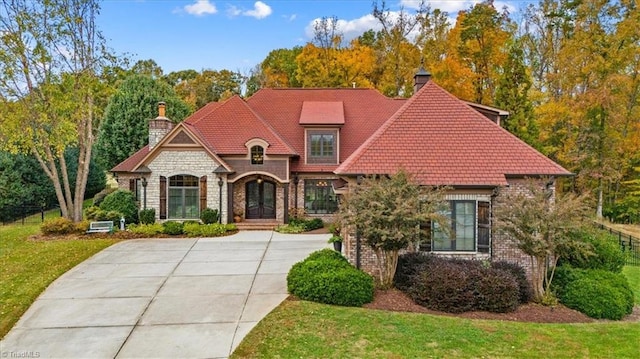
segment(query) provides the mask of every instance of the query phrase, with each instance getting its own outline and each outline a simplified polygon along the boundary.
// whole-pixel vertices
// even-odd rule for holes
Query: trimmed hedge
[[[215,237],[225,235],[227,231],[232,230],[228,225],[215,223],[211,224],[185,223],[183,228],[183,232],[189,237]]]
[[[527,278],[524,268],[519,265],[515,263],[504,261],[497,261],[495,262],[491,262],[491,268],[502,270],[507,272],[511,274],[517,282],[519,290],[519,302],[522,304],[530,302],[533,298],[533,290],[530,283]]]
[[[184,233],[183,230],[183,223],[174,221],[167,221],[162,224],[163,228],[163,233],[170,235],[180,235]]]
[[[139,234],[143,234],[148,236],[152,236],[164,233],[162,224],[158,223],[153,223],[149,224],[138,224],[140,225],[132,224],[127,228],[133,233]]]
[[[566,265],[557,267],[553,284],[553,288],[561,303],[568,307],[579,311],[593,318],[619,320],[632,312],[634,303],[634,295],[624,274],[603,270],[573,268]]]
[[[400,256],[394,282],[396,287],[407,294],[417,303],[430,309],[455,313],[476,310],[481,310],[495,312],[507,312],[514,311],[520,303],[521,293],[521,287],[517,278],[512,272],[515,268],[504,269],[499,267],[493,268],[484,262],[478,261],[445,258],[417,253],[411,253]]]
[[[336,257],[337,252],[327,249],[313,253],[304,260],[293,265],[287,276],[287,288],[290,293],[297,296],[301,299],[330,304],[345,306],[360,306],[373,300],[374,290],[374,282],[372,277],[366,273],[351,266],[344,257],[340,258]]]
[[[299,218],[290,219],[289,223],[285,225],[281,225],[276,228],[276,231],[280,233],[301,233],[321,228],[324,226],[322,219],[318,218],[309,219]]]

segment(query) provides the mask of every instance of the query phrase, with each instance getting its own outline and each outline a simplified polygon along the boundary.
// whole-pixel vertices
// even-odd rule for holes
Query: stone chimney
[[[174,125],[165,115],[166,104],[163,102],[158,102],[158,116],[154,119],[149,120],[149,150],[153,149],[162,139],[166,135],[173,129]]]
[[[431,73],[430,73],[424,69],[424,60],[421,60],[421,65],[418,71],[414,76],[414,94],[418,92],[430,79],[431,77]]]

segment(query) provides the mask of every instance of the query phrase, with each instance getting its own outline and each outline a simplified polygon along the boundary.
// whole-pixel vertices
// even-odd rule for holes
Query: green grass
[[[2,268],[0,275],[0,339],[4,336],[38,296],[51,282],[70,269],[87,258],[117,241],[113,239],[74,240],[62,239],[31,241],[27,239],[31,235],[39,233],[40,223],[23,225],[19,224],[0,226],[0,261]],[[46,218],[54,218],[59,216],[59,210],[46,212]]]
[[[635,300],[635,305],[640,305],[640,266],[624,266],[623,269],[623,274],[626,276],[631,287],[634,292]]]
[[[545,324],[482,320],[475,320],[415,313],[401,313],[331,306],[303,301],[285,301],[254,328],[235,351],[231,358],[254,358],[259,357],[292,358],[473,358],[626,358],[637,357],[639,348],[637,340],[640,336],[640,323],[601,322],[588,324]]]

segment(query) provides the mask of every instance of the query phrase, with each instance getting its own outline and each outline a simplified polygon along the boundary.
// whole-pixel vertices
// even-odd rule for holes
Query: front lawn
[[[425,314],[391,312],[356,308],[339,307],[303,301],[285,301],[256,326],[233,353],[232,358],[276,357],[289,358],[415,358],[419,357],[458,358],[480,357],[543,358],[574,358],[581,357],[604,358],[626,358],[637,357],[639,348],[637,340],[640,336],[640,323],[616,322],[581,324],[546,324],[483,320],[474,320]]]
[[[0,339],[4,336],[44,289],[54,280],[80,262],[116,242],[116,239],[99,239],[79,240],[60,239],[41,241],[31,241],[26,239],[31,235],[39,233],[40,224],[12,225],[0,226],[0,261],[2,268],[0,275]]]

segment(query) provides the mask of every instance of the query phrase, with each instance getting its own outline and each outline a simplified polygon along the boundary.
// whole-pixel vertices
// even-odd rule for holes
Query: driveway
[[[83,358],[131,358],[135,357],[172,358],[226,358],[257,323],[287,297],[286,275],[292,264],[303,259],[312,251],[327,247],[328,235],[289,235],[266,231],[245,231],[229,237],[193,239],[149,239],[124,241],[107,248],[74,268],[52,283],[32,305],[0,344],[1,357],[6,358],[28,357]]]

